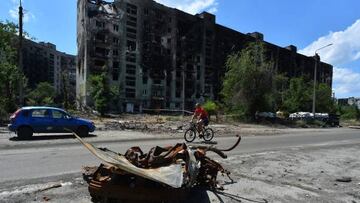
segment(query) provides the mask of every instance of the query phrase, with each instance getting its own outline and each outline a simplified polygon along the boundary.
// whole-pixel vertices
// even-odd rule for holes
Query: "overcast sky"
[[[351,96],[360,97],[360,0],[300,0],[296,1],[288,0],[156,0],[157,2],[186,11],[193,14],[206,11],[216,14],[217,23],[245,33],[257,31],[263,33],[266,41],[281,46],[294,45],[298,47],[299,52],[309,56],[313,56],[317,49],[330,43],[334,45],[323,49],[318,52],[322,60],[334,66],[333,88],[338,98]],[[46,41],[56,44],[58,50],[72,54],[76,54],[76,0],[23,0],[25,12],[25,30],[39,41]],[[0,20],[16,21],[18,0],[0,0]]]

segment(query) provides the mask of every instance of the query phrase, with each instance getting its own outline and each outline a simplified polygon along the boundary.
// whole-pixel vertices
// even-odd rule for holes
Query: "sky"
[[[226,26],[243,33],[258,31],[264,34],[264,39],[269,42],[281,46],[296,45],[298,52],[308,56],[313,56],[316,50],[331,43],[332,45],[317,51],[323,61],[334,65],[333,84],[333,89],[337,98],[350,97],[360,97],[360,0],[354,0],[240,0],[154,0],[160,3],[194,14],[204,11],[215,13],[217,23]],[[56,45],[58,50],[71,54],[76,54],[76,0],[23,0],[23,6],[25,10],[24,29],[38,41],[50,42]],[[19,0],[0,0],[0,20],[5,21],[7,20],[17,22],[17,8]]]

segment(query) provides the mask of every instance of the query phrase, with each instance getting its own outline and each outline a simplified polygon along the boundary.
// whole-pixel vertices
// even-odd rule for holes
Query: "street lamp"
[[[315,59],[314,75],[313,86],[313,98],[312,111],[314,119],[315,119],[315,112],[316,96],[316,86],[317,74],[317,70],[318,62],[320,62],[320,57],[317,52],[320,50],[330,46],[334,44],[331,43],[327,45],[320,48],[316,50],[315,51],[314,59]]]

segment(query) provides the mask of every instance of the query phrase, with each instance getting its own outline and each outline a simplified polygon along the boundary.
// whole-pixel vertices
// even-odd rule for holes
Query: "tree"
[[[289,88],[286,92],[286,98],[283,106],[286,111],[290,112],[294,112],[305,111],[310,112],[312,111],[313,93],[313,81],[307,81],[302,77],[297,78],[291,78]],[[321,83],[316,86],[316,99],[315,108],[317,112],[335,113],[336,109],[334,102],[331,97],[332,93],[331,89],[326,83]]]
[[[109,105],[112,100],[112,93],[108,78],[106,73],[103,73],[99,75],[93,75],[91,76],[89,82],[90,80],[91,88],[90,93],[93,99],[94,103],[95,109],[100,112],[101,116],[105,116],[104,115],[109,109]]]
[[[54,105],[54,99],[56,95],[55,90],[53,86],[47,82],[40,82],[36,87],[36,88],[29,93],[28,92],[26,100],[27,99],[26,103],[29,105],[41,105],[39,106],[46,105]]]
[[[326,84],[325,83],[321,83],[317,85],[316,92],[316,110],[317,112],[336,113],[336,106],[334,101],[332,98],[332,91],[330,87]]]
[[[244,49],[240,52],[233,54],[229,56],[226,63],[227,71],[224,78],[222,93],[224,102],[230,112],[235,113],[246,119],[249,118],[254,118],[256,111],[266,111],[270,109],[271,105],[268,98],[271,98],[273,75],[271,61],[266,59],[265,48],[262,42],[254,42],[256,43],[251,43]]]
[[[284,107],[286,111],[290,112],[307,111],[311,111],[312,107],[312,93],[311,84],[313,83],[306,82],[304,78],[302,77],[298,77],[300,78],[292,78],[290,81],[289,88],[286,92],[286,98],[284,102]]]
[[[16,103],[17,99],[16,95],[18,94],[19,90],[19,81],[23,81],[25,84],[26,79],[22,73],[18,70],[17,65],[17,53],[16,49],[17,39],[17,26],[13,23],[8,22],[4,23],[0,22],[0,109],[4,110],[7,112],[13,112],[17,107]]]

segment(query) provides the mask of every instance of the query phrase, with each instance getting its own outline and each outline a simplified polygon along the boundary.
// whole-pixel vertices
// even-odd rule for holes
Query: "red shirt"
[[[197,116],[200,116],[200,119],[203,119],[208,117],[208,114],[203,108],[199,107],[200,108],[196,108],[194,113],[196,117]]]

